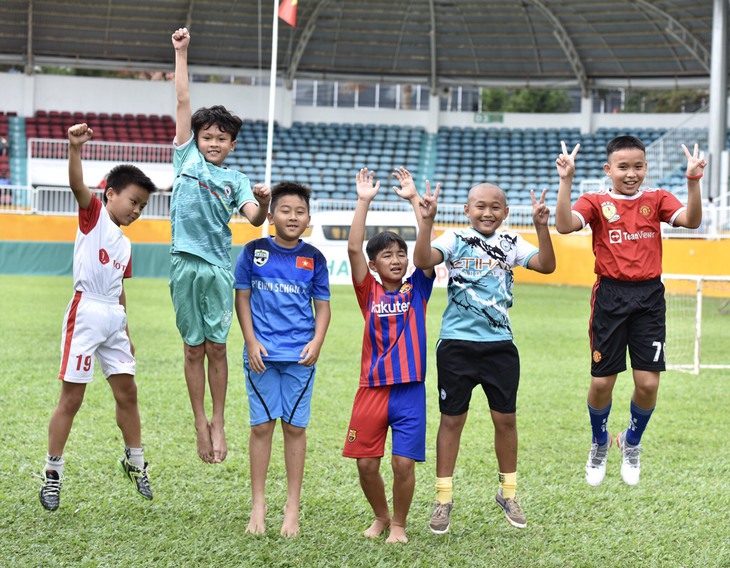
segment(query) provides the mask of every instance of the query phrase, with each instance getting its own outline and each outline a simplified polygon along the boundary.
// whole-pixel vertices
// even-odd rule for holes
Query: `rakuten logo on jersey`
[[[609,244],[616,244],[625,241],[633,241],[645,239],[654,239],[657,233],[653,231],[639,231],[632,233],[625,232],[618,229],[609,230]]]
[[[389,302],[381,300],[380,302],[374,303],[372,304],[370,309],[371,313],[375,314],[381,317],[387,317],[393,315],[398,315],[407,313],[411,302]]]

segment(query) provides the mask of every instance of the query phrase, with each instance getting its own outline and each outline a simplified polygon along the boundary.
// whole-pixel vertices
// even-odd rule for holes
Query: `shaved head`
[[[482,183],[472,187],[468,193],[467,200],[467,204],[472,202],[484,196],[494,192],[498,192],[502,199],[505,207],[507,203],[507,197],[505,191],[497,185],[489,183]]]

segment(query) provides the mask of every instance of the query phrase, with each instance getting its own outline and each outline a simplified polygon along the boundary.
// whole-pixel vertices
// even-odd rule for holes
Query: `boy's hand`
[[[268,186],[264,184],[260,183],[253,186],[253,194],[258,203],[260,207],[264,207],[267,211],[271,200],[271,192]]]
[[[375,184],[373,184],[374,180],[374,171],[370,171],[366,168],[362,168],[356,175],[356,185],[358,198],[369,202],[373,200],[379,191],[380,185],[379,181]]]
[[[82,123],[71,126],[68,130],[68,135],[70,146],[79,146],[79,147],[92,138],[93,134],[93,130],[85,123]]]
[[[172,43],[175,49],[176,50],[187,49],[190,41],[190,35],[188,29],[183,27],[175,31],[172,35]]]
[[[687,164],[686,177],[693,177],[702,176],[707,163],[705,159],[699,157],[699,149],[698,144],[695,144],[693,153],[690,153],[687,147],[683,144],[681,144],[688,161]]]
[[[310,367],[314,365],[318,359],[321,349],[321,344],[314,340],[307,343],[300,354],[300,359],[298,362],[298,364]]]
[[[434,219],[437,212],[437,200],[440,189],[440,183],[438,183],[433,194],[431,192],[430,182],[426,179],[425,183],[426,187],[426,193],[420,201],[419,206],[422,218],[425,219]]]
[[[415,184],[411,174],[407,169],[402,167],[396,168],[392,175],[394,177],[398,180],[400,187],[393,185],[393,189],[398,196],[406,200],[411,200],[419,197]]]
[[[268,354],[264,346],[256,340],[250,342],[246,342],[246,349],[248,356],[249,367],[256,373],[263,373],[266,369],[263,359],[263,357],[268,357]]]
[[[562,152],[556,160],[556,165],[558,173],[561,179],[572,178],[575,172],[575,158],[581,145],[577,143],[572,152],[568,154],[565,142],[561,141]]]
[[[534,190],[530,190],[533,212],[533,222],[536,227],[543,226],[547,226],[550,213],[549,207],[545,203],[545,199],[547,190],[543,188],[539,203],[536,199]]]

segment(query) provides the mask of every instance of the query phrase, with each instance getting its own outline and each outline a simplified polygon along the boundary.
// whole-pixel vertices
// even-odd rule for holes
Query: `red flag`
[[[306,270],[313,271],[314,267],[313,258],[297,256],[296,259],[296,268],[304,269]]]
[[[298,0],[281,0],[278,12],[278,16],[292,27],[296,27],[296,15]]]

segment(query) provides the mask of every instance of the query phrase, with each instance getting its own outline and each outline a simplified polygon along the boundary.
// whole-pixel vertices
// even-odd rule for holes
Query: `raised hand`
[[[693,178],[698,179],[702,176],[707,163],[705,159],[699,157],[699,148],[698,144],[693,145],[695,146],[692,154],[683,143],[682,148],[688,160],[687,165],[686,176],[689,178]]]
[[[82,145],[93,137],[93,131],[85,122],[71,126],[68,130],[69,143],[73,146],[80,146]]]
[[[533,222],[536,227],[541,226],[547,226],[550,213],[549,207],[545,203],[545,199],[547,190],[543,188],[539,201],[536,198],[534,190],[530,190],[533,212]]]
[[[556,166],[560,178],[572,178],[575,171],[575,158],[581,145],[577,143],[572,152],[568,154],[565,142],[561,141],[562,152],[556,160]]]
[[[440,183],[438,183],[432,195],[430,183],[427,179],[425,183],[426,187],[426,191],[419,203],[420,212],[423,219],[429,219],[433,220],[435,218],[437,211],[437,201],[440,188]]]
[[[271,193],[269,187],[263,183],[255,184],[252,190],[253,194],[259,205],[267,209],[271,200]]]
[[[374,185],[374,171],[369,171],[368,168],[363,168],[356,174],[356,185],[358,198],[368,201],[368,202],[373,200],[377,194],[380,188],[380,180]]]
[[[418,193],[412,176],[408,170],[402,167],[396,168],[392,175],[394,177],[398,180],[400,187],[393,185],[393,189],[397,195],[403,199],[408,200],[418,197]]]
[[[187,28],[183,27],[175,31],[172,35],[172,43],[176,51],[177,50],[182,49],[186,49],[189,44],[190,40],[190,34]]]

